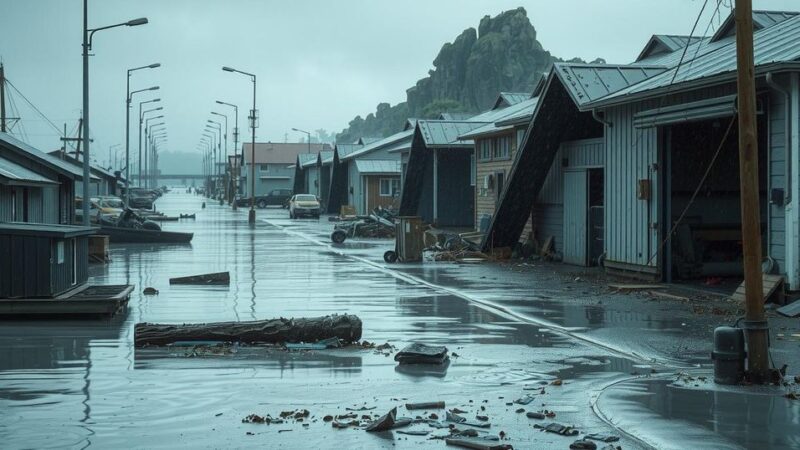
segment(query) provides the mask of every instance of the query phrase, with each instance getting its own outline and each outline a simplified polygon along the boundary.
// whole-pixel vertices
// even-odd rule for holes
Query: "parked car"
[[[257,207],[262,209],[271,206],[276,206],[287,207],[288,202],[292,195],[292,189],[275,189],[264,196],[255,196],[255,203]],[[244,207],[250,206],[251,202],[250,197],[237,197],[237,206]]]
[[[319,218],[321,209],[319,200],[315,195],[307,194],[298,194],[291,197],[288,207],[289,211],[289,217],[293,219],[305,216],[310,217]]]

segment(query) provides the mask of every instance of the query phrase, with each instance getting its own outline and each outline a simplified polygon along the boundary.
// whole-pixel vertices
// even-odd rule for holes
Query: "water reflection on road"
[[[129,283],[137,285],[126,314],[109,321],[0,322],[0,441],[3,448],[130,448],[234,448],[243,447],[394,448],[441,447],[444,443],[419,437],[378,436],[360,431],[338,431],[317,419],[305,426],[286,425],[290,432],[279,433],[277,427],[242,424],[241,419],[250,413],[275,414],[285,409],[308,408],[315,417],[343,412],[345,407],[366,403],[382,413],[406,399],[413,401],[441,400],[474,414],[480,404],[493,421],[492,432],[505,431],[517,448],[567,448],[571,439],[534,430],[532,422],[507,403],[528,393],[525,388],[564,379],[564,386],[549,386],[529,409],[549,408],[558,412],[558,421],[577,425],[584,432],[614,432],[592,412],[590,403],[605,385],[630,377],[633,362],[536,325],[513,320],[424,285],[406,282],[262,221],[253,229],[246,224],[246,210],[235,213],[215,204],[201,210],[201,197],[170,193],[157,203],[170,214],[197,212],[197,219],[165,223],[165,228],[195,232],[193,243],[187,246],[113,245],[110,264],[91,266],[93,283]],[[230,355],[188,357],[186,349],[133,349],[133,325],[141,321],[179,323],[313,316],[347,312],[362,317],[365,340],[402,346],[415,340],[444,345],[458,354],[446,368],[397,368],[392,358],[374,351],[354,348],[292,353],[262,348],[242,348]],[[169,277],[230,270],[230,287],[169,286]],[[277,218],[286,214],[280,210],[261,210],[258,215]],[[158,296],[142,296],[144,286],[159,289]],[[640,448],[637,442],[623,438],[623,449]]]

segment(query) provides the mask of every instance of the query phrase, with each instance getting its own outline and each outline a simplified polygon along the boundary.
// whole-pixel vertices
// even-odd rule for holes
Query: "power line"
[[[63,136],[63,132],[32,103],[23,93],[10,82],[7,77],[5,80],[7,84],[13,88],[15,92],[17,92],[33,110],[39,114],[40,116],[58,132],[60,136]]]

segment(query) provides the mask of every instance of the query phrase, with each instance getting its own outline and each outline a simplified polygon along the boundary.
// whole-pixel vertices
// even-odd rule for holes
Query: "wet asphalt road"
[[[596,303],[597,294],[584,284],[564,285],[563,278],[543,272],[532,284],[528,267],[481,267],[445,264],[386,267],[379,258],[389,241],[352,242],[332,248],[327,237],[333,225],[324,221],[289,221],[283,209],[260,210],[255,230],[246,224],[246,212],[213,205],[200,209],[202,198],[174,192],[159,200],[158,207],[169,213],[198,213],[197,220],[166,224],[164,228],[196,232],[191,246],[156,247],[145,245],[112,246],[112,264],[92,266],[92,282],[136,284],[127,314],[111,321],[0,323],[0,448],[237,448],[259,446],[269,448],[444,448],[444,441],[390,432],[371,434],[359,429],[334,430],[320,419],[327,414],[343,414],[346,408],[376,408],[358,414],[382,414],[397,405],[401,416],[444,415],[444,410],[404,411],[405,402],[442,400],[474,420],[476,413],[489,416],[491,435],[503,431],[514,448],[567,448],[574,439],[540,431],[532,427],[539,422],[514,411],[554,410],[553,421],[577,427],[583,433],[599,432],[620,435],[622,448],[797,448],[800,444],[800,406],[768,390],[747,397],[736,391],[712,390],[707,380],[674,381],[677,369],[701,375],[709,371],[695,364],[707,361],[692,335],[706,333],[686,326],[681,316]],[[133,349],[133,324],[141,321],[174,323],[317,316],[334,313],[355,313],[364,321],[364,340],[401,347],[413,341],[444,345],[459,355],[443,370],[398,370],[391,356],[368,349],[342,349],[290,353],[259,348],[243,348],[232,354],[187,357],[188,349]],[[227,270],[231,272],[230,287],[168,286],[169,277]],[[313,416],[303,423],[263,425],[241,423],[249,413],[278,415],[283,410],[307,408]],[[531,393],[536,399],[524,406],[506,404]],[[140,295],[148,285],[160,291],[158,296]],[[423,425],[413,425],[438,435],[445,432]],[[609,424],[618,424],[638,438],[633,438]],[[564,385],[549,385],[558,378]]]

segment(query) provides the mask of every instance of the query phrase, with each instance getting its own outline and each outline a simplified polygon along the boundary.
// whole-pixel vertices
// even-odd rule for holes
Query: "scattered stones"
[[[538,412],[527,412],[526,415],[528,418],[540,420],[543,420],[547,417],[543,414]]]
[[[143,294],[146,295],[150,296],[159,294],[159,291],[156,289],[152,287],[147,287],[143,290]]]
[[[587,440],[577,440],[571,444],[570,444],[569,448],[572,450],[596,450],[597,446],[594,442]]]

